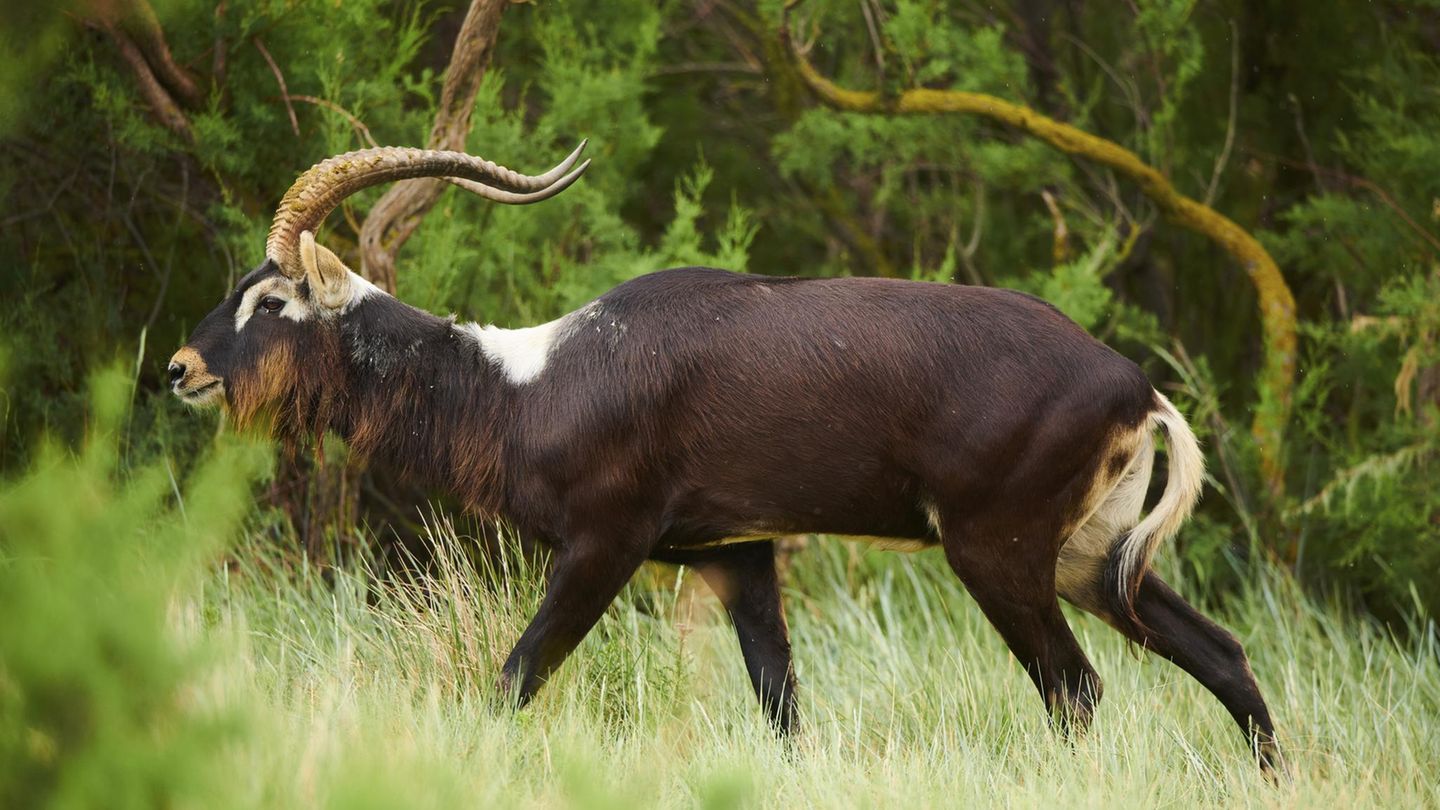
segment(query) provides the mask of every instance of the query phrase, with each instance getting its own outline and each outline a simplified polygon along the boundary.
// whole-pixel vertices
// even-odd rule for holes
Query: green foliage
[[[747,251],[755,236],[757,227],[753,219],[745,209],[733,204],[725,222],[715,234],[714,252],[707,252],[702,244],[703,236],[697,225],[704,212],[701,198],[715,175],[710,167],[701,162],[692,174],[678,183],[675,193],[675,216],[663,235],[656,258],[660,266],[699,265],[715,266],[742,272],[747,269]]]
[[[1392,14],[1344,3],[1318,10],[1298,0],[1155,0],[1047,14],[1043,3],[810,0],[795,13],[794,34],[818,69],[845,85],[893,93],[916,86],[994,93],[1123,145],[1261,238],[1293,286],[1303,327],[1302,372],[1286,449],[1287,495],[1275,501],[1259,482],[1249,422],[1260,335],[1248,279],[1213,247],[1168,225],[1138,190],[1034,140],[971,118],[845,115],[811,104],[774,41],[782,4],[557,0],[509,6],[476,104],[468,149],[523,170],[544,168],[586,136],[595,162],[581,183],[545,205],[505,208],[448,190],[398,257],[400,296],[429,310],[512,326],[548,320],[639,273],[700,262],[758,273],[897,276],[1011,286],[1043,296],[1138,363],[1190,413],[1205,438],[1213,481],[1200,521],[1180,540],[1185,570],[1217,594],[1235,590],[1257,558],[1274,558],[1312,584],[1396,620],[1440,605],[1434,478],[1437,269],[1440,262],[1440,103],[1434,3],[1401,3]],[[41,434],[63,448],[85,443],[88,370],[113,361],[137,367],[134,405],[116,442],[124,469],[166,460],[180,479],[215,440],[214,422],[185,412],[165,394],[164,361],[232,282],[258,262],[273,205],[299,172],[329,154],[377,142],[416,145],[427,137],[463,3],[300,0],[170,1],[155,5],[177,63],[197,77],[205,99],[185,109],[189,135],[161,127],[110,38],[78,22],[86,7],[22,2],[0,25],[9,60],[0,72],[0,327],[10,345],[0,409],[0,470],[15,475],[41,458]],[[329,221],[322,239],[355,265],[358,224],[383,190],[361,193]]]
[[[1314,457],[1328,461],[1314,466],[1330,472],[1313,487],[1313,494],[1291,510],[1302,534],[1302,574],[1327,580],[1340,572],[1364,594],[1388,594],[1391,601],[1372,606],[1389,615],[1417,607],[1432,617],[1440,611],[1440,597],[1417,582],[1416,572],[1434,571],[1440,563],[1440,525],[1432,517],[1440,512],[1440,496],[1433,484],[1440,457],[1440,405],[1417,396],[1417,376],[1440,361],[1435,339],[1440,333],[1440,274],[1402,275],[1384,286],[1377,297],[1377,318],[1345,326],[1315,327],[1311,335],[1317,354],[1338,358],[1306,389],[1305,428],[1313,441]],[[1341,414],[1349,430],[1335,432],[1325,414]]]
[[[1138,5],[1133,28],[1145,47],[1144,57],[1151,60],[1164,77],[1152,123],[1147,134],[1147,152],[1153,162],[1171,166],[1186,155],[1177,152],[1177,140],[1173,130],[1185,99],[1188,86],[1197,79],[1204,68],[1205,47],[1200,33],[1193,23],[1197,0],[1151,0]]]
[[[930,805],[1008,803],[1225,805],[1230,806],[1424,804],[1437,798],[1428,765],[1439,753],[1440,671],[1434,637],[1419,629],[1409,641],[1303,596],[1283,574],[1268,568],[1219,615],[1241,635],[1283,730],[1295,781],[1273,789],[1257,776],[1229,716],[1200,686],[1154,655],[1138,659],[1118,634],[1091,617],[1075,617],[1077,635],[1106,681],[1096,732],[1069,746],[1055,737],[1032,687],[937,551],[896,556],[817,537],[792,560],[787,598],[799,676],[803,736],[789,747],[773,738],[755,701],[731,629],[713,596],[669,567],[637,579],[529,707],[516,715],[491,699],[498,666],[538,598],[542,570],[509,552],[492,559],[503,576],[468,563],[467,540],[441,521],[430,524],[436,562],[420,577],[388,577],[360,564],[324,573],[289,562],[259,542],[240,549],[240,568],[215,576],[202,597],[208,633],[227,642],[235,708],[251,716],[250,733],[227,748],[224,761],[243,764],[229,780],[234,805],[335,807],[493,805],[609,807]]]
[[[85,448],[72,455],[52,445],[42,448],[28,473],[0,487],[0,667],[0,804],[11,807],[149,807],[179,803],[208,804],[219,764],[215,755],[233,735],[233,719],[195,707],[191,694],[204,670],[198,640],[176,618],[174,600],[198,584],[198,574],[213,561],[251,507],[249,481],[265,467],[267,453],[255,445],[227,444],[197,470],[182,494],[162,463],[126,472],[120,468],[118,440],[131,396],[130,380],[114,371],[95,378]]]
[[[936,83],[952,85],[955,89],[1006,95],[1025,94],[1025,67],[1023,57],[1006,45],[1004,27],[993,25],[976,28],[959,25],[942,4],[910,1],[898,3],[884,31],[895,52],[904,62],[912,84],[930,86]]]

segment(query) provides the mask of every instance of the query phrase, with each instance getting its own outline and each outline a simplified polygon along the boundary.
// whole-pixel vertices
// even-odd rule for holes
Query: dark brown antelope
[[[693,566],[713,588],[733,620],[753,686],[772,723],[784,733],[795,724],[794,676],[772,549],[775,536],[810,533],[854,537],[908,550],[936,546],[1020,661],[1061,728],[1080,730],[1090,719],[1102,687],[1061,613],[1058,596],[1102,618],[1137,643],[1175,662],[1220,698],[1267,769],[1279,760],[1272,721],[1239,642],[1176,595],[1148,566],[1158,546],[1180,529],[1201,490],[1203,457],[1185,420],[1135,366],[1039,299],[1005,290],[866,278],[812,279],[753,276],[701,268],[673,269],[633,279],[558,320],[518,330],[456,322],[407,306],[353,273],[312,234],[344,197],[366,187],[406,177],[439,176],[500,203],[528,203],[558,194],[584,170],[578,150],[547,174],[527,177],[465,154],[386,148],[331,157],[305,173],[285,195],[270,231],[266,260],[202,321],[169,366],[174,393],[191,404],[224,403],[242,425],[265,412],[276,434],[293,445],[334,430],[359,457],[382,462],[421,483],[450,491],[481,516],[500,516],[553,550],[553,567],[542,605],[504,664],[500,683],[523,705],[581,640],[646,559]],[[1156,506],[1140,519],[1159,429],[1168,436],[1168,482]]]

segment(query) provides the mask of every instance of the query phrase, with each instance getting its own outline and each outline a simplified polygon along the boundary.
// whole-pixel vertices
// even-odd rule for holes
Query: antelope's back
[[[871,278],[806,279],[753,276],[706,268],[682,268],[654,273],[621,284],[580,311],[552,352],[548,371],[529,392],[538,411],[588,433],[623,435],[643,441],[657,433],[680,434],[692,450],[719,452],[745,434],[765,439],[777,447],[813,447],[815,452],[838,451],[866,436],[877,442],[921,441],[938,430],[950,437],[987,423],[993,432],[1021,428],[1056,408],[1072,408],[1105,419],[1137,424],[1151,408],[1151,387],[1138,366],[1095,339],[1048,303],[1024,294],[999,289]],[[793,441],[803,433],[813,442]]]
[[[842,387],[922,398],[941,391],[984,390],[1011,403],[1058,388],[1071,389],[1091,381],[1149,387],[1139,369],[1040,298],[1002,289],[875,278],[781,278],[739,274],[708,268],[680,268],[646,275],[617,286],[580,312],[575,329],[564,341],[564,354],[599,362],[594,368],[643,372],[666,383],[809,389]]]

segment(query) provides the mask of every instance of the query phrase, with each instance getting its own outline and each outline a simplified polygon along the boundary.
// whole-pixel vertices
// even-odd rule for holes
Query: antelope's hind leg
[[[1060,594],[1069,602],[1101,618],[1136,643],[1175,663],[1213,693],[1223,704],[1244,733],[1262,768],[1271,773],[1283,765],[1276,741],[1271,718],[1242,647],[1234,636],[1193,608],[1152,571],[1145,574],[1133,606],[1142,626],[1115,615],[1105,592],[1104,570],[1110,550],[1117,538],[1138,522],[1150,467],[1150,452],[1144,449],[1131,470],[1084,525],[1071,535],[1061,550],[1057,566],[1057,583]]]
[[[1244,735],[1262,770],[1273,776],[1284,771],[1284,762],[1276,739],[1273,721],[1242,646],[1235,636],[1191,606],[1152,571],[1145,574],[1133,606],[1142,626],[1136,627],[1132,622],[1114,617],[1107,609],[1090,607],[1091,602],[1077,604],[1101,617],[1133,641],[1179,666],[1219,699]]]

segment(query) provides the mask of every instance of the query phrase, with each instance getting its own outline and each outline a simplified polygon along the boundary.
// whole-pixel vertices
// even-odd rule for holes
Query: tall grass
[[[1216,700],[1167,662],[1141,659],[1102,623],[1078,616],[1073,623],[1108,687],[1093,733],[1072,748],[1055,739],[1028,681],[938,555],[883,555],[833,543],[815,543],[795,561],[788,600],[800,680],[804,733],[790,748],[772,738],[752,697],[731,630],[709,593],[670,568],[638,579],[530,708],[516,715],[491,698],[498,667],[540,597],[540,571],[512,554],[500,573],[470,565],[454,532],[442,524],[432,530],[437,562],[423,578],[382,580],[360,566],[323,580],[306,567],[287,568],[253,545],[236,556],[247,562],[212,581],[202,599],[214,617],[206,632],[226,639],[237,678],[229,697],[265,724],[235,755],[248,774],[244,804],[272,806],[549,806],[992,805],[1276,805],[1414,806],[1440,803],[1433,767],[1440,759],[1440,663],[1432,632],[1400,644],[1382,630],[1308,601],[1279,576],[1268,576],[1222,614],[1244,639],[1281,725],[1295,772],[1294,782],[1274,788],[1259,778],[1238,734]]]
[[[1401,636],[1301,595],[1281,574],[1261,574],[1243,596],[1215,611],[1245,641],[1288,748],[1295,779],[1275,787],[1260,778],[1228,716],[1208,693],[1166,662],[1141,657],[1101,623],[1077,614],[1072,623],[1107,685],[1092,733],[1071,747],[1052,734],[1031,685],[937,554],[889,555],[822,539],[794,559],[787,598],[801,689],[802,733],[790,746],[773,738],[751,694],[732,632],[709,592],[675,569],[655,569],[635,581],[530,708],[515,714],[493,696],[498,667],[541,597],[542,570],[517,553],[477,566],[452,526],[432,520],[433,562],[419,574],[380,573],[363,561],[324,571],[279,551],[259,532],[239,532],[249,482],[264,469],[253,448],[228,448],[183,487],[159,469],[120,473],[110,439],[121,407],[98,416],[86,451],[42,454],[32,474],[0,487],[0,807],[327,807],[950,806],[1440,806],[1440,656],[1433,627],[1416,627]]]

